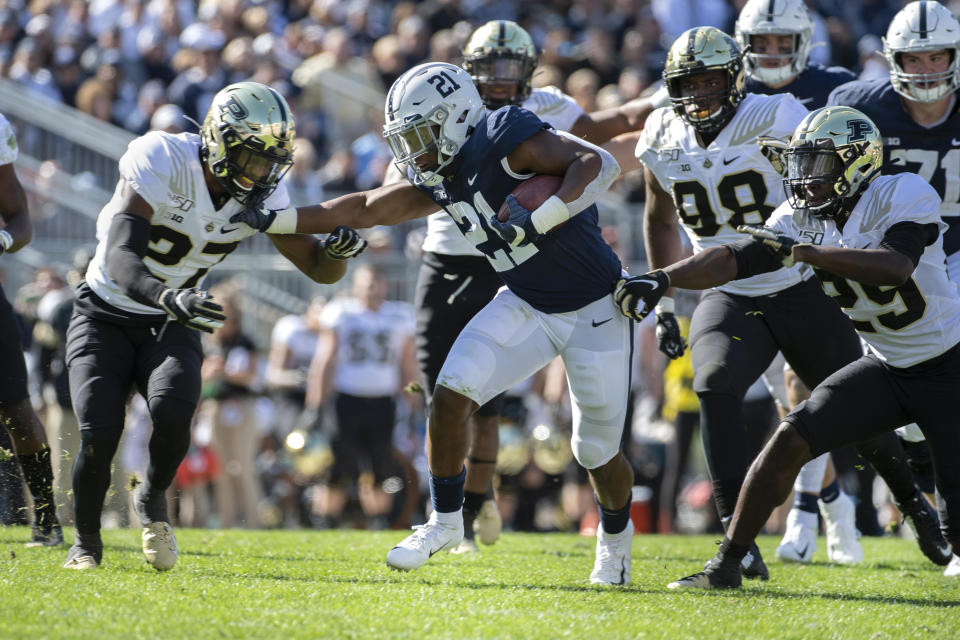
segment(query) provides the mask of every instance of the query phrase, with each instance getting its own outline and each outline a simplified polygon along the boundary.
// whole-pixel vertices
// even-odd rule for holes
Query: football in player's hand
[[[558,191],[563,179],[561,176],[547,175],[535,175],[519,184],[511,193],[520,205],[530,211],[534,210]],[[509,217],[508,208],[505,201],[500,207],[497,218],[500,222],[506,222]]]

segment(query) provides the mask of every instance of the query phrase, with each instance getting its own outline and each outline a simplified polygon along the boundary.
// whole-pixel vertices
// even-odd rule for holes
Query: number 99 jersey
[[[134,314],[158,314],[159,309],[141,304],[129,298],[108,275],[105,258],[108,247],[108,235],[114,215],[121,211],[122,181],[126,181],[153,209],[148,250],[143,260],[150,272],[172,288],[188,288],[200,285],[209,269],[220,262],[238,246],[241,240],[258,232],[247,225],[229,222],[230,217],[242,210],[242,205],[232,198],[219,210],[215,209],[205,182],[202,163],[199,156],[200,136],[191,133],[173,134],[154,131],[132,141],[119,162],[120,181],[111,199],[100,212],[97,223],[98,246],[86,273],[86,281],[96,295],[115,308]],[[289,195],[282,182],[262,205],[270,210],[289,206]]]
[[[658,108],[649,116],[634,153],[654,175],[662,188],[673,198],[684,230],[697,253],[708,247],[719,246],[744,238],[736,229],[741,224],[763,224],[785,198],[781,176],[762,153],[757,141],[760,135],[788,139],[808,112],[791,94],[763,95],[747,94],[732,118],[706,149],[699,145],[694,128],[682,120],[671,107]],[[809,277],[809,268],[799,265],[790,269],[733,281],[716,288],[731,294],[750,296],[766,295],[793,285]]]
[[[894,367],[904,368],[935,358],[960,342],[960,298],[954,285],[947,277],[944,263],[943,234],[947,227],[939,215],[940,200],[935,190],[917,174],[902,173],[892,176],[879,176],[868,187],[852,211],[841,233],[833,221],[818,220],[800,211],[795,211],[785,202],[776,210],[766,226],[812,244],[860,249],[878,249],[888,229],[899,223],[937,224],[940,232],[936,240],[925,248],[911,277],[901,286],[873,286],[846,279],[821,269],[815,270],[826,292],[834,299],[851,319],[858,332],[880,359]]]

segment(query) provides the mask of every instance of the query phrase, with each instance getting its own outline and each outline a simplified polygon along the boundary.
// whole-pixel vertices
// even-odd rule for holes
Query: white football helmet
[[[746,60],[745,69],[747,74],[761,83],[776,84],[791,80],[801,73],[808,65],[814,25],[803,0],[749,0],[741,11],[735,25],[735,37],[745,55]],[[754,53],[751,49],[751,37],[757,35],[793,35],[793,52],[784,56],[774,52],[762,53]],[[770,68],[764,67],[761,63],[766,61],[777,61],[780,65]]]
[[[484,114],[484,105],[469,73],[462,68],[448,63],[428,62],[412,68],[395,81],[388,93],[385,108],[384,134],[399,168],[404,172],[407,165],[414,170],[414,184],[436,187],[442,180],[441,170],[451,163],[471,134],[473,128]]]
[[[934,102],[954,91],[960,86],[960,24],[950,11],[938,2],[923,0],[908,4],[893,17],[884,40],[884,52],[891,69],[891,83],[897,93],[910,100],[926,103]],[[934,73],[905,73],[900,55],[906,52],[947,50],[952,59],[946,71]]]

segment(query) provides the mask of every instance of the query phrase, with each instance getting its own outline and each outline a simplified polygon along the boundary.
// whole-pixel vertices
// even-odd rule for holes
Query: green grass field
[[[960,639],[960,578],[946,578],[909,542],[893,538],[864,540],[867,562],[854,568],[827,565],[824,538],[811,565],[785,565],[772,560],[777,538],[765,537],[759,542],[773,574],[769,583],[748,583],[737,592],[672,592],[664,587],[670,580],[696,571],[714,551],[715,537],[637,536],[633,544],[633,583],[619,590],[588,585],[595,541],[570,534],[505,534],[497,544],[470,556],[438,555],[415,573],[392,572],[384,564],[384,554],[405,532],[178,530],[181,558],[173,571],[160,574],[145,563],[139,549],[139,532],[133,529],[104,531],[104,564],[96,571],[78,572],[60,569],[67,549],[26,549],[27,528],[0,528],[0,638],[509,638],[761,638]]]

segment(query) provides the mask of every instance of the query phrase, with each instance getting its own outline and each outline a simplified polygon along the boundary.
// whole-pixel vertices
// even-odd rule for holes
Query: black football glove
[[[619,280],[616,285],[614,292],[614,299],[621,311],[626,317],[639,321],[646,317],[653,309],[670,285],[669,277],[659,269],[642,275]]]
[[[761,241],[767,249],[771,251],[781,262],[783,266],[788,268],[794,266],[795,262],[794,251],[798,246],[809,246],[811,243],[802,243],[786,235],[763,226],[749,225],[738,225],[737,232],[746,233]]]
[[[657,315],[656,332],[656,337],[659,350],[671,359],[677,359],[683,355],[687,345],[686,341],[681,334],[680,328],[674,313],[674,302],[672,298],[662,298],[656,308]]]
[[[215,303],[206,291],[195,289],[164,289],[158,299],[158,304],[168,315],[172,319],[191,328],[209,333],[221,327],[225,319],[221,305]]]
[[[537,240],[541,234],[536,230],[531,217],[532,212],[521,206],[513,195],[508,195],[505,200],[509,213],[508,221],[500,222],[495,214],[489,218],[489,223],[492,229],[505,241],[512,246],[517,247],[525,246]]]
[[[325,253],[331,258],[339,260],[343,260],[355,257],[364,251],[367,245],[367,241],[361,237],[357,231],[349,227],[341,225],[335,228],[333,232],[325,239],[323,244]]]

